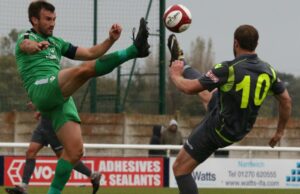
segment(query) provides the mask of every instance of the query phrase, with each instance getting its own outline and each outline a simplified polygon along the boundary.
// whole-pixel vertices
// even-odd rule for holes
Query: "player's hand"
[[[274,135],[269,142],[269,146],[273,148],[281,139],[283,137],[284,133],[283,131],[278,132],[278,130]]]
[[[32,47],[32,53],[34,53],[44,50],[48,48],[50,44],[48,41],[43,41],[39,42],[34,42],[33,46]]]
[[[41,41],[43,42],[39,42],[37,45],[40,50],[44,50],[48,48],[50,44],[48,41]]]
[[[39,120],[41,116],[41,113],[39,112],[34,112],[34,118],[37,120]]]
[[[180,60],[175,60],[175,62],[174,60],[169,68],[169,71],[170,77],[177,77],[182,75],[183,71],[184,62]]]
[[[118,24],[113,24],[109,32],[109,39],[113,41],[114,41],[118,40],[120,36],[122,31],[122,27]]]
[[[27,108],[33,111],[37,110],[36,109],[35,105],[30,101],[26,104],[27,106]]]
[[[47,49],[50,44],[48,41],[37,42],[32,40],[26,39],[24,39],[22,43],[20,45],[21,50],[26,53],[30,54],[34,54],[42,50]]]

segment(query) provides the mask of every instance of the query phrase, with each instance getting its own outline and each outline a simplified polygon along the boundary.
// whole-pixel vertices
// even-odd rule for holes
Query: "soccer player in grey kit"
[[[169,74],[172,81],[177,88],[184,93],[189,94],[198,94],[204,91],[209,91],[213,92],[210,100],[208,104],[208,111],[203,120],[198,124],[189,137],[180,151],[173,165],[173,171],[181,194],[198,194],[197,185],[191,174],[193,170],[219,148],[225,147],[239,141],[249,133],[254,124],[261,106],[268,94],[274,95],[278,102],[279,106],[279,116],[277,130],[269,142],[269,146],[273,147],[278,143],[284,134],[284,131],[291,112],[291,99],[287,90],[282,82],[281,82],[272,66],[259,58],[255,51],[258,43],[259,35],[257,30],[252,25],[241,25],[235,30],[234,34],[233,49],[235,58],[230,61],[226,61],[216,65],[205,74],[203,75],[196,70],[185,63],[183,59],[183,53],[180,49],[175,35],[170,35],[168,42],[168,46],[171,53],[171,64],[169,70]]]

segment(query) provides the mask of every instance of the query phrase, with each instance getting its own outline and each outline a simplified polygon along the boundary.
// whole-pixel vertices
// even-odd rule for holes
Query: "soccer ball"
[[[176,4],[167,8],[167,9],[164,13],[163,18],[166,28],[173,32],[179,33],[184,31],[188,29],[191,23],[192,19],[191,12],[184,6],[180,4]]]

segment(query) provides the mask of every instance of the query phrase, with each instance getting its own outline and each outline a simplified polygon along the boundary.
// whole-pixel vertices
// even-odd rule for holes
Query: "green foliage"
[[[8,111],[17,110],[21,111],[26,109],[25,105],[28,100],[26,93],[22,85],[22,83],[18,74],[16,64],[15,58],[14,56],[10,54],[11,55],[0,56],[0,70],[1,68],[0,75],[0,111]]]
[[[24,89],[19,75],[17,69],[16,62],[14,54],[14,48],[17,38],[19,32],[14,28],[7,37],[0,38],[0,52],[1,50],[0,59],[0,70],[1,68],[0,75],[0,111],[5,111],[20,110],[18,111],[26,110],[26,103],[28,100],[26,93]]]
[[[133,79],[131,83],[130,88],[125,106],[125,112],[137,113],[156,114],[158,113],[159,94],[158,75],[157,68],[153,68],[158,62],[154,59],[158,57],[151,57],[147,59],[144,68],[139,68],[135,71]],[[127,82],[122,84],[122,89],[124,95],[125,89],[127,86]],[[141,64],[137,64],[138,68]]]
[[[199,37],[197,37],[194,42],[191,43],[191,53],[189,54],[187,54],[187,58],[190,65],[198,70],[203,73],[210,69],[212,66],[214,62],[214,59],[213,44],[211,39],[209,39],[206,44],[206,42],[203,38]]]
[[[14,54],[14,50],[15,46],[18,36],[18,34],[22,31],[17,31],[16,29],[12,29],[8,35],[7,37],[0,37],[0,51],[1,55],[10,55]]]

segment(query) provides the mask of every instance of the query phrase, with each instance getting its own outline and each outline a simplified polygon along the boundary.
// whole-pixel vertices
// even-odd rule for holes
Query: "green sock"
[[[48,194],[61,194],[61,191],[53,187],[50,187],[48,191]]]
[[[131,45],[131,46],[123,50],[121,50],[105,55],[102,57],[96,60],[96,63],[95,68],[97,76],[99,76],[107,74],[111,72],[115,68],[126,61],[127,61],[136,57],[138,53],[136,47],[133,45]]]
[[[60,194],[65,185],[69,179],[73,168],[73,165],[69,162],[63,159],[59,159],[56,167],[54,179],[53,178],[49,191],[48,189],[48,194]]]

